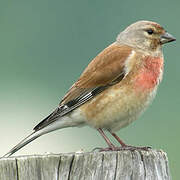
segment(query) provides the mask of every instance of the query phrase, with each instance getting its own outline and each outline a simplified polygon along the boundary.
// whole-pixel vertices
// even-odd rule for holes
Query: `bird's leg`
[[[109,131],[112,136],[120,143],[122,147],[124,147],[129,146],[125,144],[116,134]]]
[[[98,131],[104,139],[108,145],[109,147],[110,148],[100,149],[100,151],[107,151],[112,150],[112,151],[116,150],[116,148],[111,142],[105,134],[101,128],[99,128]]]
[[[95,148],[91,151],[99,150],[100,152],[103,151],[114,151],[129,150],[133,151],[136,150],[143,150],[147,151],[152,147],[141,147],[131,146],[124,143],[116,134],[109,131],[112,136],[121,144],[121,147],[115,147],[108,138],[105,134],[101,128],[99,128],[98,131],[102,136],[108,145],[110,147],[104,148]]]
[[[150,149],[152,147],[141,147],[131,146],[124,143],[116,134],[109,131],[112,136],[121,144],[121,147],[116,147],[114,148],[118,151],[119,150],[145,150],[146,151]]]

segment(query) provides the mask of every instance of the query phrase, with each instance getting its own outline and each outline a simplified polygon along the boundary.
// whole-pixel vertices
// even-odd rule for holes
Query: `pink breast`
[[[161,79],[163,68],[163,58],[154,58],[148,57],[144,60],[144,64],[143,66],[139,71],[136,77],[135,84],[135,88],[139,89],[137,90],[143,90],[141,91],[153,89],[159,82]]]

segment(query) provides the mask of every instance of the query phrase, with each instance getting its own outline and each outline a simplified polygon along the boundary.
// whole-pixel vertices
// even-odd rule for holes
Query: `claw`
[[[118,147],[117,146],[117,151],[124,150],[128,150],[132,151],[139,150],[148,151],[148,150],[152,148],[150,147],[140,147],[132,146],[126,145],[128,146]]]
[[[132,151],[139,150],[148,151],[148,150],[152,148],[150,147],[141,147],[131,146],[127,145],[127,146],[120,147],[116,147],[110,148],[112,147],[103,148],[97,147],[92,150],[92,152],[97,151],[95,150],[99,150],[99,152],[108,151],[119,151],[128,150]]]

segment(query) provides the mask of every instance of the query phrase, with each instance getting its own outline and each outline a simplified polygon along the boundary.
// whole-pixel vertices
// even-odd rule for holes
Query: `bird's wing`
[[[56,119],[65,115],[75,109],[106,89],[110,86],[117,83],[122,80],[125,74],[124,69],[125,65],[125,61],[130,55],[133,49],[128,46],[123,45],[119,45],[115,43],[114,43],[105,49],[91,61],[78,80],[78,81],[73,84],[73,85],[66,94],[60,103],[58,108],[46,118],[37,125],[34,129],[35,130],[39,130],[55,121]]]

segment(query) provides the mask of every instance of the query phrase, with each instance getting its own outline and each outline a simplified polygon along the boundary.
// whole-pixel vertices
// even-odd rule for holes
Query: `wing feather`
[[[125,62],[125,61],[131,53],[132,49],[130,47],[126,46],[125,45],[121,46],[115,43],[114,43],[108,47],[99,54],[99,55],[94,58],[84,71],[76,83],[74,83],[72,87],[69,90],[60,103],[58,108],[46,118],[37,125],[34,129],[35,130],[39,130],[55,121],[61,117],[67,114],[88,101],[106,89],[110,86],[115,84],[122,80],[125,74],[124,70]]]

